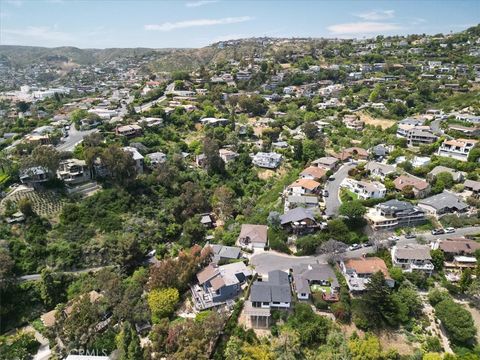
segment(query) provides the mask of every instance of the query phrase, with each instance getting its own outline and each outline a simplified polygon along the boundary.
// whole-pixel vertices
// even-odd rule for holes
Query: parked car
[[[360,249],[362,246],[358,244],[354,244],[349,247],[348,248],[349,251],[352,251]]]
[[[329,196],[329,192],[326,190],[324,190],[323,193],[323,197],[328,197]]]
[[[365,248],[366,247],[371,247],[374,245],[372,243],[368,242],[364,243],[361,245]]]
[[[436,235],[445,234],[445,230],[442,228],[438,228],[440,229],[435,229],[431,231],[432,236],[433,235]]]
[[[335,177],[333,176],[331,176],[327,179],[330,181],[334,181],[335,179]]]
[[[406,235],[405,233],[405,238],[408,239],[416,238],[416,234],[412,233],[407,233]]]
[[[444,229],[445,233],[454,233],[456,229],[452,227],[448,227]]]
[[[396,242],[401,239],[397,236],[390,236],[387,240],[391,241]]]

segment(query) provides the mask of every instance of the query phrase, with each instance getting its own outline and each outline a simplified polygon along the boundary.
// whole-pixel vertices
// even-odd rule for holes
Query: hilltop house
[[[333,270],[329,264],[302,264],[292,267],[293,279],[293,288],[299,300],[308,300],[313,290],[318,290],[323,292],[322,298],[327,301],[338,301],[338,292],[340,288],[339,283]]]
[[[434,269],[434,266],[431,261],[430,248],[428,245],[413,245],[409,245],[401,246],[402,247],[394,246],[391,250],[392,264],[396,267],[400,267],[404,272],[421,271],[431,275]]]
[[[239,156],[239,154],[235,152],[228,149],[220,149],[219,151],[219,155],[222,160],[226,163],[227,163],[233,160]]]
[[[343,261],[340,262],[340,268],[346,280],[348,287],[351,292],[361,292],[366,290],[366,286],[370,280],[370,277],[375,273],[380,271],[384,274],[387,286],[394,287],[394,281],[390,276],[385,262],[381,258],[375,257],[363,257],[361,258],[354,258]]]
[[[268,242],[268,227],[265,225],[243,224],[241,228],[240,234],[237,240],[237,244],[241,247],[247,248],[251,250],[258,248],[262,249],[266,247]]]
[[[422,198],[426,196],[430,191],[430,185],[424,180],[407,175],[401,175],[395,179],[393,183],[394,183],[395,187],[398,191],[402,191],[405,187],[411,187],[415,198]]]
[[[50,179],[50,175],[49,170],[40,166],[35,167],[31,167],[20,171],[19,176],[21,183],[31,186],[35,186],[39,184],[47,181]]]
[[[290,308],[292,300],[290,282],[289,277],[287,273],[279,270],[268,272],[268,280],[258,280],[251,285],[249,299],[245,304],[245,314],[248,316],[253,327],[268,327],[272,309],[281,309],[285,310]]]
[[[148,161],[151,167],[156,167],[166,162],[167,160],[167,156],[165,153],[161,152],[154,152],[146,155],[145,158],[149,160]]]
[[[471,180],[467,180],[464,182],[464,186],[465,190],[470,191],[475,198],[476,196],[476,198],[480,197],[480,182],[478,181]]]
[[[427,175],[427,180],[431,182],[435,179],[438,174],[443,173],[448,173],[453,176],[452,177],[454,182],[462,182],[466,174],[464,172],[453,169],[443,166],[437,166],[431,170]]]
[[[302,207],[308,209],[313,209],[318,208],[319,204],[319,201],[317,196],[302,195],[289,195],[285,200],[285,204],[284,209],[285,212],[291,209],[298,207]]]
[[[438,217],[445,214],[454,213],[462,213],[467,211],[469,207],[466,203],[462,202],[457,196],[452,193],[444,191],[442,193],[434,195],[430,197],[420,200],[418,204],[419,207],[425,210],[428,215],[432,215]]]
[[[116,128],[116,134],[119,136],[124,136],[128,138],[132,138],[141,135],[142,131],[142,129],[139,125],[133,124],[131,125],[127,125],[121,126]]]
[[[323,157],[313,161],[311,165],[316,165],[317,167],[322,168],[327,170],[335,171],[336,168],[339,162],[338,158],[327,156],[329,157]]]
[[[317,222],[314,217],[312,209],[306,209],[302,207],[297,207],[293,209],[286,211],[284,214],[280,216],[280,222],[283,227],[289,227],[293,231],[297,233],[301,233],[308,232],[313,230],[319,226]]]
[[[237,262],[220,266],[212,263],[198,273],[197,276],[198,284],[191,287],[192,299],[196,310],[200,311],[222,305],[235,298],[240,293],[242,286],[248,278],[252,276],[252,271],[242,262]]]
[[[129,152],[132,156],[132,157],[135,162],[135,168],[137,173],[139,174],[143,173],[144,159],[143,155],[140,154],[136,148],[130,146],[122,147],[123,151]]]
[[[381,198],[385,197],[386,191],[385,186],[381,183],[376,181],[372,182],[360,181],[350,178],[345,178],[342,182],[340,186],[348,189],[356,194],[361,199],[365,200],[374,198],[375,199]]]
[[[233,260],[236,260],[240,258],[242,253],[240,248],[232,246],[228,246],[217,244],[209,244],[207,243],[204,248],[209,247],[212,253],[212,262],[217,264]]]
[[[374,230],[390,230],[399,227],[409,227],[417,225],[425,221],[425,215],[423,209],[404,201],[394,200],[390,200],[383,203],[378,204],[374,209],[370,209],[365,216],[365,217],[373,229]]]
[[[467,139],[458,139],[454,140],[446,140],[443,142],[438,150],[438,156],[449,157],[462,161],[467,161],[470,152],[478,142],[477,140]]]
[[[85,160],[80,160],[71,158],[73,159],[64,160],[59,163],[59,167],[57,171],[57,177],[62,180],[68,185],[73,185],[85,182],[90,180],[91,176],[90,171],[87,166]]]
[[[290,185],[288,187],[286,190],[289,195],[302,195],[317,194],[321,186],[321,184],[314,180],[307,179],[303,178],[297,180]]]
[[[280,164],[282,160],[282,155],[274,152],[267,153],[261,152],[256,153],[252,158],[252,163],[257,166],[260,167],[270,169],[276,169]]]
[[[326,177],[327,170],[326,169],[314,166],[309,166],[300,173],[300,178],[304,179],[308,179],[318,181],[324,181]]]
[[[396,173],[397,171],[396,167],[393,166],[372,161],[371,161],[366,164],[365,169],[369,171],[371,176],[373,177],[377,177],[383,180],[384,180],[386,176]]]

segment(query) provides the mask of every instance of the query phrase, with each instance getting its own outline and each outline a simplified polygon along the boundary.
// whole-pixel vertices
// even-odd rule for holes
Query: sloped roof
[[[268,227],[265,225],[243,224],[241,228],[241,232],[240,233],[239,238],[249,238],[252,243],[267,243],[268,235]]]
[[[388,269],[383,259],[376,257],[366,257],[364,258],[355,258],[349,259],[344,263],[347,268],[352,269],[358,274],[372,274],[380,271],[384,274],[385,278],[390,279],[390,275],[389,274]]]
[[[451,193],[444,190],[442,193],[435,195],[419,201],[419,205],[425,205],[430,206],[437,210],[439,210],[447,208],[451,209],[453,208],[459,211],[466,210],[469,206],[458,198],[458,197]]]
[[[311,212],[306,209],[301,207],[298,207],[288,211],[284,214],[280,216],[280,220],[282,225],[293,222],[301,221],[307,219],[313,220],[314,221],[315,219]]]

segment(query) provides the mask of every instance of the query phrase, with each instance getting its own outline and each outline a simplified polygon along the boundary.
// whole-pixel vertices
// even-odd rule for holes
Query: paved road
[[[76,145],[82,142],[84,137],[87,135],[98,131],[98,129],[84,130],[86,131],[78,130],[76,129],[75,124],[72,124],[69,131],[68,136],[68,137],[63,139],[63,142],[58,145],[56,147],[58,151],[73,151]]]
[[[166,95],[164,95],[157,99],[141,105],[134,108],[137,113],[143,112],[148,110],[152,107],[158,103],[162,102],[166,99]],[[175,83],[170,83],[166,88],[165,94],[172,93],[174,90]]]
[[[340,185],[343,180],[348,176],[348,171],[357,165],[354,163],[347,163],[342,165],[334,175],[331,175],[336,179],[332,181],[327,181],[325,188],[328,192],[329,196],[325,198],[325,204],[326,208],[325,213],[328,216],[333,216],[338,215],[338,210],[341,204],[339,197]]]
[[[306,256],[300,257],[287,255],[273,251],[268,251],[252,255],[250,258],[250,262],[258,273],[266,275],[269,271],[276,270],[281,270],[288,271],[293,265],[319,263],[326,263],[330,255],[326,254],[311,256]],[[444,239],[450,237],[457,237],[471,234],[480,233],[480,227],[467,227],[465,228],[457,229],[455,233],[439,235],[434,236],[429,233],[424,233],[418,234],[423,236],[427,242],[433,241],[437,239]],[[359,257],[366,253],[370,253],[374,252],[374,247],[367,247],[352,251],[346,251],[343,255],[344,257],[349,258]],[[398,246],[416,243],[416,239],[407,239],[402,235],[397,243]]]
[[[98,267],[85,269],[73,271],[68,271],[62,272],[60,273],[73,274],[78,274],[92,272],[96,272],[104,268],[108,267],[110,266],[106,266],[102,267]],[[19,280],[22,281],[35,281],[40,279],[41,278],[41,274],[28,274],[30,275],[25,275],[20,277]]]

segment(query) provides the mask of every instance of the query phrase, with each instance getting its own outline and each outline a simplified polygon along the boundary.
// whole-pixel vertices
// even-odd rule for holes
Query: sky
[[[72,46],[83,48],[137,47],[166,48],[200,47],[224,40],[253,37],[303,37],[358,38],[388,35],[422,33],[431,34],[457,32],[480,23],[480,1],[458,0],[454,1],[442,0],[353,1],[341,0],[334,1],[272,0],[180,0],[174,1],[134,0],[0,0],[0,45],[22,45],[51,47]]]

